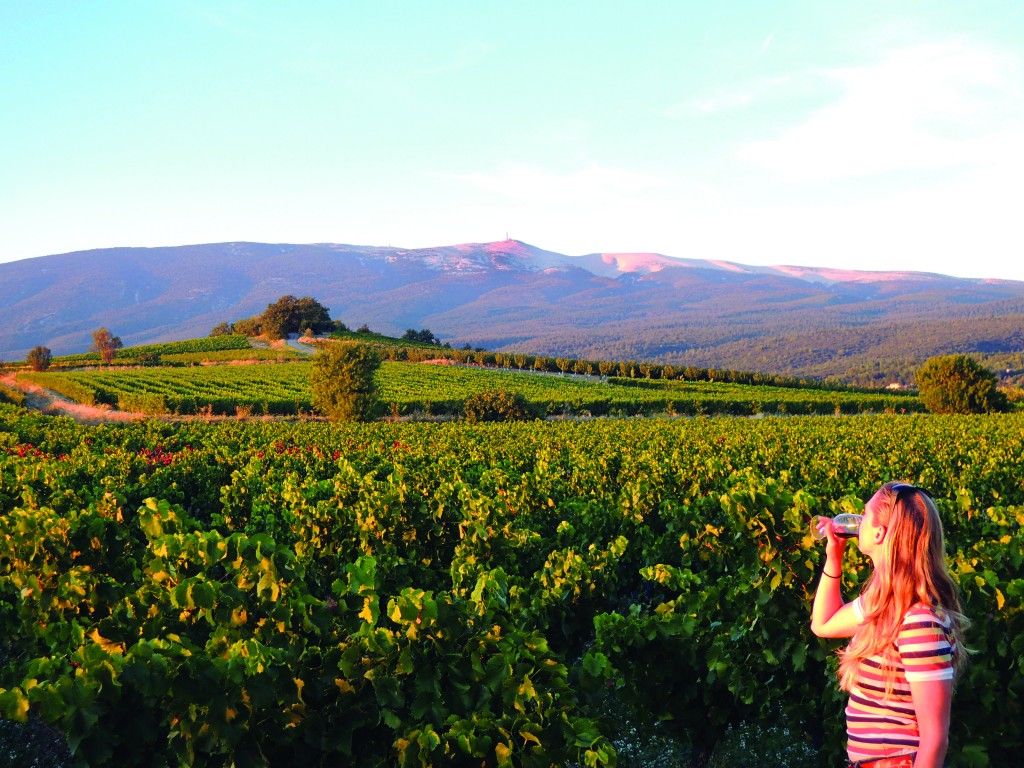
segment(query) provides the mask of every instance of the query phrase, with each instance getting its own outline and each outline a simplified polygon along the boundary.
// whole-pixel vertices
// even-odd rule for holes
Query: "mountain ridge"
[[[131,345],[204,335],[217,323],[253,315],[283,294],[312,295],[332,309],[332,316],[352,325],[367,324],[386,333],[400,333],[407,327],[428,327],[445,341],[550,354],[587,354],[594,357],[654,357],[665,362],[735,368],[729,358],[751,359],[751,348],[777,346],[777,339],[800,337],[823,342],[814,356],[816,375],[837,375],[828,365],[828,341],[840,328],[845,336],[883,333],[911,335],[914,322],[948,321],[956,325],[981,317],[1004,319],[1024,314],[1024,282],[991,278],[959,278],[932,272],[846,270],[839,267],[765,266],[637,252],[602,252],[570,256],[515,240],[418,248],[404,248],[327,243],[309,244],[234,242],[140,248],[126,247],[70,252],[0,264],[0,358],[17,358],[39,343],[59,353],[85,350],[93,329],[104,324]],[[910,340],[910,358],[965,346],[964,338],[945,340],[932,328],[928,340]],[[1002,353],[1017,350],[1017,334],[1004,329],[985,342]],[[802,373],[779,355],[765,362],[772,373]],[[838,345],[832,356],[841,361],[845,353]]]

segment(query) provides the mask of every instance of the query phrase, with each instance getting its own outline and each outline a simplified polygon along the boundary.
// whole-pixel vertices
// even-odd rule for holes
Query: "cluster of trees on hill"
[[[344,329],[344,325],[331,320],[328,308],[309,296],[298,298],[291,295],[285,295],[269,305],[261,314],[230,323],[223,322],[212,329],[210,336],[225,335],[237,333],[252,337],[261,335],[273,340],[285,338],[292,333],[302,333],[308,329],[316,333],[330,332],[336,330]]]
[[[210,336],[240,334],[251,337],[263,336],[272,340],[282,339],[293,333],[310,333],[315,334],[351,331],[343,321],[331,319],[328,308],[312,297],[307,296],[298,298],[287,294],[269,305],[261,314],[233,322],[223,322],[211,329]],[[429,329],[410,329],[406,330],[401,340],[427,345],[443,346],[441,342]],[[372,335],[373,331],[364,323],[355,330],[355,334]]]
[[[440,342],[430,330],[425,328],[420,330],[410,329],[406,330],[401,339],[429,345],[440,345]]]

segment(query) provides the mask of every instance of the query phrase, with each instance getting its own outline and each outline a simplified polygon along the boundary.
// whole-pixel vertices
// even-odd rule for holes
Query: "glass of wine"
[[[855,537],[859,534],[859,529],[863,515],[852,513],[842,513],[833,518],[831,522],[836,535],[842,538],[850,538]],[[821,516],[816,516],[812,521],[812,531],[814,538],[820,540],[825,538],[825,534],[819,525],[819,520],[828,519]]]

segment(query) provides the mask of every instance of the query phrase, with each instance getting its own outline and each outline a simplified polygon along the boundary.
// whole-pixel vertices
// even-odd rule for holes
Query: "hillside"
[[[839,376],[865,383],[903,376],[928,355],[956,351],[1008,354],[1024,350],[1024,282],[964,279],[928,273],[867,272],[791,267],[754,267],[729,262],[680,259],[657,254],[596,254],[568,256],[512,241],[413,250],[330,244],[305,245],[230,243],[158,248],[117,248],[48,256],[0,265],[0,359],[19,358],[35,344],[45,344],[59,354],[86,350],[92,329],[106,324],[131,345],[203,336],[217,323],[252,315],[283,294],[314,295],[344,322],[395,335],[410,327],[428,327],[451,344],[598,359],[646,359],[677,364],[765,371],[804,376]]]

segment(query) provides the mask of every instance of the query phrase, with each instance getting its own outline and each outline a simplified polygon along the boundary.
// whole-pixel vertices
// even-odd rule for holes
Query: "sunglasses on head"
[[[897,499],[903,492],[919,492],[931,498],[932,496],[928,490],[918,486],[906,483],[901,483],[900,482],[889,485],[891,491],[895,492]]]

